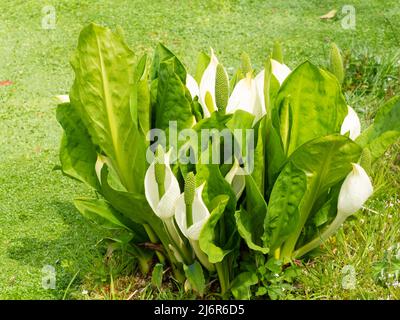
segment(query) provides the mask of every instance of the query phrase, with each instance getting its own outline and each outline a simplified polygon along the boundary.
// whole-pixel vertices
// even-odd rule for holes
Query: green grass
[[[361,115],[364,123],[370,122],[378,105],[393,94],[400,94],[399,87],[400,6],[398,1],[351,1],[356,9],[356,30],[346,30],[341,27],[341,7],[349,1],[217,1],[170,1],[88,0],[36,1],[16,0],[0,2],[0,80],[12,80],[13,85],[0,88],[0,299],[123,298],[191,298],[171,282],[161,293],[150,288],[144,280],[132,274],[129,261],[104,262],[105,246],[97,243],[105,236],[103,232],[83,219],[73,207],[72,200],[75,195],[88,193],[87,189],[51,170],[58,162],[58,148],[61,131],[55,119],[56,95],[68,92],[73,76],[69,63],[80,29],[91,21],[114,27],[120,24],[125,31],[127,41],[137,53],[150,52],[160,40],[183,59],[193,73],[198,50],[213,48],[230,73],[238,66],[241,52],[248,51],[255,67],[259,70],[275,39],[283,43],[286,64],[292,68],[307,58],[320,65],[326,65],[330,41],[335,41],[346,54],[349,66],[346,93],[349,102]],[[325,253],[304,267],[296,291],[286,297],[294,298],[361,298],[400,298],[399,289],[382,287],[373,281],[373,264],[383,259],[384,251],[400,241],[399,165],[398,146],[392,149],[375,169],[375,182],[382,186],[368,206],[369,210],[359,213],[327,246]],[[41,29],[42,7],[52,3],[56,7],[57,24],[54,30]],[[57,273],[57,285],[55,291],[42,289],[42,268],[46,265],[54,266]],[[341,285],[342,268],[347,265],[355,266],[357,285],[354,290],[344,290]],[[338,9],[338,18],[322,22],[318,17],[334,8]],[[113,275],[113,291],[110,285],[110,273]]]

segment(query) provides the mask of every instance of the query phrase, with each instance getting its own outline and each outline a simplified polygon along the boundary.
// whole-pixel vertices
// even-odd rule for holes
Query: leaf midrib
[[[109,86],[108,75],[105,67],[104,60],[101,49],[100,40],[96,33],[96,41],[99,59],[101,71],[102,86],[107,118],[107,122],[110,134],[115,158],[119,171],[120,178],[124,181],[124,179],[120,171],[122,165],[119,153],[118,136],[117,128],[115,126],[116,120],[113,113],[113,108],[114,108],[111,97],[109,93],[110,89]]]

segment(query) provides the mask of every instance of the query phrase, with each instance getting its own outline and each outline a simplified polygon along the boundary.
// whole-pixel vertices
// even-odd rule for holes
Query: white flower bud
[[[373,187],[371,181],[369,177],[365,171],[360,165],[356,164],[352,164],[353,170],[348,174],[341,187],[338,200],[338,215],[343,215],[347,217],[353,214],[360,209],[367,200],[373,193]]]

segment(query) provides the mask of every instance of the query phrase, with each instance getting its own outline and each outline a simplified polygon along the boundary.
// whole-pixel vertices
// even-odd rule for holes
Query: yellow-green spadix
[[[175,208],[175,219],[181,231],[184,236],[191,240],[197,241],[199,239],[200,233],[204,225],[207,221],[210,216],[210,213],[205,204],[202,198],[202,194],[205,184],[205,182],[194,190],[194,194],[192,202],[188,207],[187,201],[189,200],[187,196],[185,197],[185,193],[182,193],[177,200]],[[191,208],[191,212],[187,212],[187,208]],[[189,226],[188,220],[192,223]]]

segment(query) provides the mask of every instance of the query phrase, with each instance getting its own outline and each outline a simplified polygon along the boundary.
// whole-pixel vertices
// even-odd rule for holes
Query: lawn
[[[56,95],[67,93],[72,83],[73,73],[69,65],[69,59],[76,45],[79,32],[89,21],[115,28],[118,24],[123,28],[130,47],[137,53],[150,52],[158,42],[165,43],[194,72],[197,53],[212,47],[232,75],[238,65],[241,52],[246,51],[250,55],[255,68],[260,69],[275,40],[283,44],[285,63],[292,68],[307,58],[324,67],[327,63],[329,44],[332,40],[343,50],[348,69],[345,91],[348,101],[360,115],[364,126],[372,120],[377,107],[391,96],[400,94],[400,5],[398,0],[382,1],[351,1],[357,13],[355,29],[344,29],[340,23],[344,15],[341,10],[349,1],[311,1],[213,0],[209,1],[73,0],[46,1],[17,0],[0,2],[0,81],[9,80],[12,84],[0,86],[0,299],[121,298],[181,298],[190,297],[171,284],[161,293],[153,292],[144,280],[130,274],[132,262],[115,255],[107,260],[106,247],[102,241],[106,233],[80,216],[71,203],[75,195],[89,193],[85,187],[64,177],[53,168],[57,165],[61,129],[55,119]],[[373,175],[376,193],[363,210],[335,237],[330,240],[321,256],[304,266],[295,290],[281,298],[309,299],[400,299],[400,286],[382,286],[373,278],[384,266],[385,250],[400,243],[400,145],[395,145],[375,167]],[[42,7],[53,4],[56,14],[55,29],[42,29]],[[54,266],[56,273],[56,289],[42,288],[43,266]],[[338,9],[337,17],[328,21],[318,18],[332,9]],[[354,274],[356,281],[355,286],[345,287],[341,282]]]

